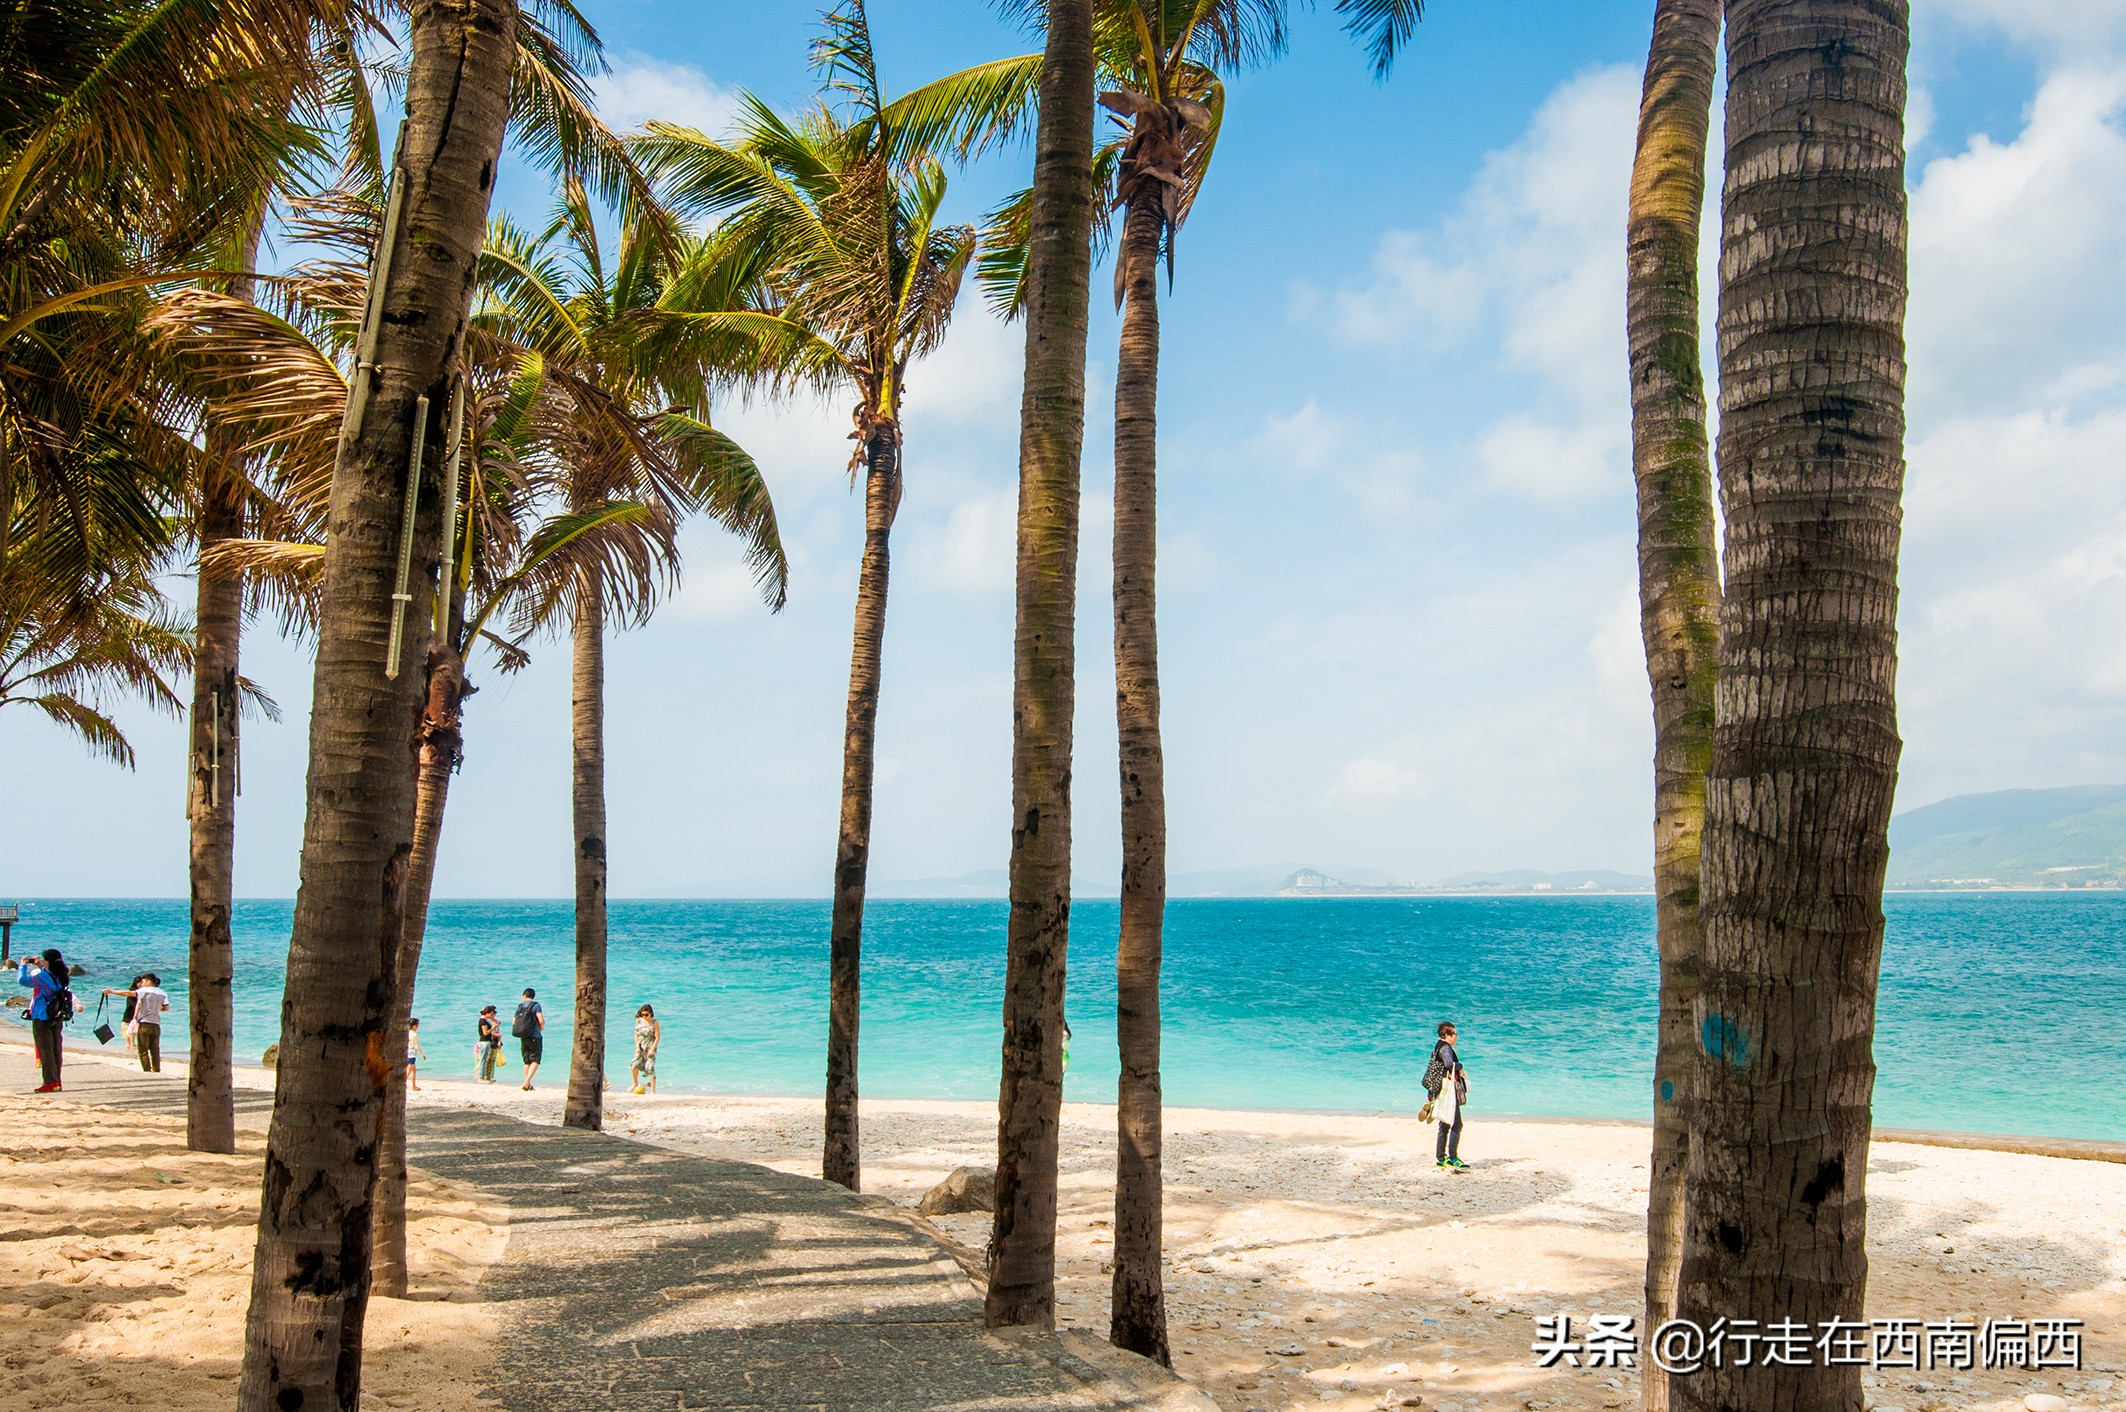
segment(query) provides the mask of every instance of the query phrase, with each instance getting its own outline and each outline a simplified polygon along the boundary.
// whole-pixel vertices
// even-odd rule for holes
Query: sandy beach
[[[165,1412],[222,1412],[235,1397],[256,1227],[262,1135],[242,1132],[234,1156],[188,1152],[182,1120],[75,1102],[54,1102],[29,1094],[35,1072],[27,1046],[9,1042],[0,1050],[0,1288],[0,1412],[157,1407]],[[477,1301],[477,1280],[505,1245],[506,1216],[462,1189],[424,1177],[410,1191],[412,1298],[372,1300],[368,1318],[364,1405],[392,1409],[477,1408],[499,1322],[496,1310]],[[69,1052],[68,1067],[115,1061]],[[180,1091],[185,1080],[178,1065],[165,1074]]]
[[[1629,1123],[1469,1120],[1460,1176],[1433,1167],[1430,1134],[1405,1116],[1168,1110],[1168,1293],[1176,1367],[1226,1410],[1421,1406],[1445,1412],[1618,1408],[1636,1405],[1632,1370],[1538,1368],[1530,1351],[1537,1316],[1637,1313],[1646,1179],[1645,1129]],[[180,1409],[221,1405],[236,1371],[259,1139],[233,1159],[184,1154],[176,1122],[51,1104],[37,1126],[23,1121],[33,1099],[8,1093],[0,1115],[21,1138],[0,1161],[7,1240],[0,1253],[0,1412],[48,1406],[22,1366],[32,1343],[55,1345],[85,1407],[124,1405],[128,1366],[153,1367],[161,1401]],[[1885,1142],[1873,1150],[1870,1316],[2083,1320],[2083,1370],[1870,1373],[1870,1404],[1887,1412],[2010,1411],[2035,1391],[2059,1394],[2076,1410],[2126,1407],[2126,1164]],[[415,1302],[378,1300],[371,1312],[369,1393],[383,1407],[471,1406],[498,1315],[471,1288],[503,1242],[501,1215],[428,1179],[416,1187]],[[626,1094],[608,1096],[608,1132],[663,1146],[816,1176],[819,1150],[817,1100]],[[874,1100],[863,1105],[866,1191],[909,1208],[955,1165],[987,1165],[994,1151],[994,1108],[973,1102]],[[1058,1296],[1064,1326],[1104,1331],[1111,1216],[1112,1108],[1075,1104],[1066,1107]],[[427,1074],[414,1101],[559,1123],[562,1083],[522,1093],[514,1066],[493,1086]],[[987,1239],[988,1216],[966,1213],[934,1223],[972,1259]],[[267,1089],[271,1074],[243,1068],[239,1084]]]
[[[1472,1170],[1455,1176],[1433,1166],[1431,1134],[1406,1117],[1168,1109],[1168,1294],[1176,1367],[1228,1410],[1424,1406],[1443,1412],[1614,1408],[1636,1404],[1631,1372],[1537,1369],[1530,1351],[1537,1314],[1636,1314],[1641,1297],[1647,1130],[1634,1124],[1491,1120],[1473,1111],[1462,1148]],[[2017,1408],[2030,1392],[2061,1394],[2074,1408],[2123,1409],[2126,1405],[2126,1175],[2124,1164],[1882,1142],[1871,1166],[1871,1317],[2083,1319],[2083,1371],[1870,1374],[1874,1405],[1911,1412]],[[615,1088],[608,1098],[608,1131],[653,1143],[818,1175],[818,1100],[631,1095]],[[1072,1104],[1065,1108],[1059,1283],[1062,1322],[1105,1331],[1114,1139],[1112,1107]],[[864,1103],[865,1190],[910,1207],[953,1167],[993,1162],[995,1109],[985,1103],[875,1100]],[[493,1086],[424,1076],[418,1103],[467,1104],[558,1123],[562,1078],[524,1095],[514,1066]],[[938,1217],[937,1226],[974,1252],[987,1241],[988,1216]]]

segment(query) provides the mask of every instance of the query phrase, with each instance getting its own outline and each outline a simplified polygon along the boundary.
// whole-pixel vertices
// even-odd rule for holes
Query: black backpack
[[[69,987],[62,986],[47,1002],[47,1017],[50,1021],[63,1025],[72,1021],[77,1015],[74,995]]]
[[[519,1006],[513,1019],[511,1032],[512,1036],[520,1039],[534,1037],[538,1032],[536,1024],[532,1018],[536,1011],[529,1001]]]

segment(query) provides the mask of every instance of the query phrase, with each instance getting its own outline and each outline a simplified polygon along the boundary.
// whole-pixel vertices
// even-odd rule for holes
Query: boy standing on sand
[[[1467,1092],[1467,1078],[1456,1049],[1457,1031],[1452,1022],[1442,1022],[1437,1029],[1438,1038],[1425,1073],[1424,1086],[1432,1102],[1428,1104],[1438,1125],[1436,1149],[1437,1167],[1456,1171],[1465,1170],[1467,1165],[1458,1158],[1458,1145],[1462,1127],[1462,1108]]]
[[[537,1002],[534,988],[527,987],[515,1012],[511,1033],[520,1040],[521,1056],[526,1069],[522,1087],[524,1091],[532,1091],[533,1079],[542,1057],[543,1041],[543,1007]]]

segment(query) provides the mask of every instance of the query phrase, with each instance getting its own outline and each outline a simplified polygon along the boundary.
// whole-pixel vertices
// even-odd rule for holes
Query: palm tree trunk
[[[1699,899],[1706,770],[1712,746],[1720,584],[1699,337],[1698,252],[1710,103],[1721,23],[1720,0],[1658,0],[1643,93],[1628,224],[1628,329],[1638,510],[1641,627],[1654,708],[1655,862],[1660,967],[1643,1329],[1654,1330],[1673,1317],[1683,1234],[1683,1188],[1690,1148],[1688,1104],[1701,954]],[[1644,1412],[1665,1412],[1668,1377],[1651,1366],[1641,1383]]]
[[[990,1326],[1053,1325],[1062,1034],[1070,903],[1070,794],[1074,665],[1074,616],[1084,409],[1084,370],[1090,293],[1094,74],[1092,0],[1050,0],[1041,79],[1031,217],[1018,525],[1013,742],[1013,802],[995,1214],[990,1243],[985,1318]]]
[[[204,567],[211,547],[243,533],[243,486],[239,469],[242,455],[236,434],[218,426],[209,426],[202,460],[197,536],[201,565],[197,585],[189,806],[190,931],[187,980],[190,1053],[187,1069],[187,1146],[195,1151],[235,1152],[233,1073],[233,862],[241,719],[238,690],[244,580],[240,573],[210,574]],[[262,209],[250,226],[238,257],[238,269],[252,269],[265,223]],[[250,298],[256,282],[244,277],[229,282],[232,295]]]
[[[187,1081],[187,1145],[193,1150],[222,1153],[235,1152],[233,1077],[233,865],[239,712],[238,681],[244,583],[240,573],[209,573],[203,566],[198,575],[189,801],[191,923],[188,956],[190,1052]],[[201,549],[241,534],[241,489],[226,459],[234,454],[233,437],[217,429],[208,432],[197,532]]]
[[[1160,1003],[1166,831],[1156,621],[1156,421],[1159,338],[1157,264],[1164,222],[1158,194],[1139,191],[1131,196],[1120,252],[1126,300],[1117,364],[1113,568],[1117,721],[1120,764],[1122,859],[1117,977],[1117,1017],[1120,1065],[1110,1342],[1171,1366],[1163,1292],[1163,1158]]]
[[[505,127],[517,15],[514,0],[422,0],[413,7],[406,124],[398,161],[406,198],[380,296],[373,360],[343,428],[333,480],[313,702],[301,878],[291,936],[274,1110],[268,1136],[238,1412],[353,1412],[359,1401],[363,1326],[368,1298],[376,1148],[391,1067],[385,1050],[415,809],[408,746],[425,685],[418,669],[385,675],[411,449],[424,438],[421,546],[435,545],[451,376],[455,371]],[[433,555],[424,549],[405,610],[417,653],[429,609]]]
[[[469,694],[459,657],[446,642],[433,643],[428,659],[426,704],[419,728],[415,818],[405,886],[402,922],[397,951],[397,994],[387,1031],[384,1055],[393,1072],[386,1088],[378,1149],[373,1241],[374,1292],[403,1299],[408,1289],[406,1198],[408,1179],[406,1140],[408,1038],[438,850],[451,777],[462,755],[462,696]]]
[[[607,997],[607,869],[603,710],[603,620],[602,582],[594,568],[579,569],[572,661],[572,809],[575,869],[576,968],[572,1056],[564,1115],[564,1125],[596,1131],[602,1127]]]
[[[1863,1317],[1865,1205],[1887,827],[1899,750],[1894,701],[1896,580],[1902,486],[1906,210],[1903,137],[1908,20],[1904,0],[1728,0],[1727,177],[1722,219],[1720,475],[1727,532],[1714,746],[1708,773],[1703,863],[1704,968],[1678,1316],[1705,1325],[1720,1317],[1792,1320],[1804,1326]],[[1670,1383],[1675,1405],[1697,1412],[1848,1412],[1863,1405],[1859,1366],[1715,1366]]]
[[[860,1190],[858,1049],[861,988],[861,939],[871,825],[876,723],[889,574],[889,535],[900,497],[900,452],[897,428],[888,420],[869,440],[866,488],[866,533],[859,578],[846,716],[841,809],[830,936],[830,1012],[825,1111],[824,1180]]]

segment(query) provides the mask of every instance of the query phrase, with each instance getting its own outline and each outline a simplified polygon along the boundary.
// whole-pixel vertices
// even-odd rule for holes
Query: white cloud
[[[2126,223],[2126,136],[2119,123],[2126,102],[2126,68],[2062,70],[2044,79],[2022,133],[2006,144],[1978,134],[1962,152],[1930,162],[1921,174],[1911,201],[1911,306],[1908,324],[1915,415],[1938,407],[1964,413],[1976,405],[2019,406],[2061,379],[2088,384],[2085,363],[2118,358],[2113,332],[2126,312],[2126,250],[2114,236]]]
[[[1625,448],[1624,429],[1614,417],[1593,419],[1562,427],[1515,413],[1492,426],[1479,443],[1479,459],[1489,484],[1545,501],[1574,500],[1607,493],[1621,487]]]
[[[2117,43],[2126,33],[2126,0],[1937,0],[1938,13],[1951,20],[2001,33],[2018,40],[2056,47],[2063,53],[2085,52]]]
[[[737,110],[736,95],[690,65],[669,62],[638,53],[626,53],[613,62],[611,71],[593,80],[593,94],[599,114],[613,129],[625,132],[655,119],[694,128],[713,135],[721,134]]]
[[[976,494],[954,505],[942,527],[910,535],[916,571],[924,580],[955,591],[978,594],[1009,593],[1014,583],[1016,544],[1016,491],[1002,489]]]
[[[1338,335],[1353,342],[1389,342],[1434,351],[1455,347],[1495,328],[1508,360],[1541,373],[1583,400],[1609,399],[1621,384],[1622,236],[1640,77],[1627,67],[1611,66],[1586,72],[1555,89],[1517,142],[1488,156],[1456,212],[1432,230],[1390,232],[1375,254],[1372,281],[1339,292],[1325,305]]]
[[[1571,501],[1618,491],[1625,483],[1623,328],[1623,229],[1640,81],[1635,70],[1614,66],[1587,71],[1557,87],[1514,143],[1489,155],[1452,213],[1428,230],[1389,232],[1376,248],[1371,279],[1328,295],[1300,290],[1294,308],[1348,343],[1390,345],[1420,362],[1474,352],[1524,376],[1521,404],[1472,437],[1470,454],[1491,489],[1543,501]],[[1310,449],[1335,443],[1315,438],[1320,413],[1304,408],[1298,416],[1272,421],[1266,435],[1294,445],[1300,465]],[[1381,476],[1370,467],[1366,476],[1390,495],[1406,490],[1409,477]]]

